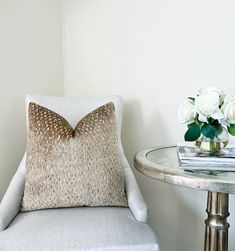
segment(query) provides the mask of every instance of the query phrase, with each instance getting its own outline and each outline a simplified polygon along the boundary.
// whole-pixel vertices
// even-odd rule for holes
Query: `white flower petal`
[[[218,120],[219,124],[220,124],[224,126],[227,126],[231,124],[226,120],[224,119],[220,119]]]
[[[195,100],[195,104],[196,110],[205,115],[206,116],[212,116],[210,115],[214,113],[219,109],[220,99],[219,94],[214,92],[209,93],[203,94],[201,95],[196,97]]]
[[[221,108],[222,112],[223,111],[225,119],[231,124],[235,123],[235,96],[227,95],[224,101],[224,103]]]
[[[199,89],[198,94],[199,95],[201,95],[211,93],[217,93],[218,95],[222,95],[224,94],[223,91],[222,91],[215,87],[211,86],[207,87],[206,87]]]
[[[188,124],[193,122],[196,114],[195,113],[194,105],[192,101],[188,99],[187,99],[183,101],[180,106],[178,112],[179,121],[183,124]]]
[[[220,109],[218,109],[218,110],[210,116],[214,119],[220,120],[218,119],[223,119],[224,117],[224,115]]]
[[[207,119],[207,117],[201,113],[197,113],[199,114],[199,118],[198,118],[200,122],[208,122]]]

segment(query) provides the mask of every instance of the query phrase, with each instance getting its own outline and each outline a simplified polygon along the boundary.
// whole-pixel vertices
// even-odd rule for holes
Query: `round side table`
[[[205,232],[204,251],[228,251],[228,232],[229,224],[226,219],[229,215],[228,209],[229,201],[229,193],[235,193],[235,172],[203,171],[185,171],[179,164],[177,153],[177,146],[164,146],[145,150],[140,152],[135,155],[134,163],[137,170],[143,174],[152,178],[168,183],[190,188],[198,189],[208,191],[207,203],[207,207],[206,211],[208,216],[205,222],[206,227]]]

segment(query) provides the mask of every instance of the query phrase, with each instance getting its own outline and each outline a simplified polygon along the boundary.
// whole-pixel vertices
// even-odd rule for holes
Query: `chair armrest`
[[[26,167],[26,154],[24,154],[23,158],[11,182],[8,187],[8,188],[0,204],[0,231],[2,231],[7,228],[7,227],[14,218],[18,213],[20,208],[23,196],[25,183],[26,170],[25,165]]]
[[[124,168],[124,172],[125,186],[127,196],[128,204],[129,207],[136,219],[141,222],[147,223],[148,219],[148,209],[146,204],[140,191],[134,175],[129,165]]]

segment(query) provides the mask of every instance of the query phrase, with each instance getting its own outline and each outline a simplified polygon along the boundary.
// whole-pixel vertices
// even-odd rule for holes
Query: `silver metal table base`
[[[205,234],[204,251],[227,251],[228,249],[228,233],[229,223],[227,222],[227,218],[229,215],[228,209],[229,201],[229,194],[227,193],[213,192],[208,192],[207,205],[207,210],[208,217],[205,222],[206,226]]]
[[[229,194],[235,194],[235,183],[234,172],[226,171],[224,170],[224,166],[218,167],[217,171],[221,168],[221,172],[209,172],[210,168],[205,166],[204,169],[195,171],[195,166],[189,167],[186,170],[180,166],[176,146],[163,146],[144,150],[136,154],[135,159],[135,168],[143,174],[155,179],[172,184],[190,188],[199,189],[205,191],[212,191],[208,192],[207,209],[208,217],[205,222],[206,226],[204,246],[204,251],[228,251],[228,231],[229,225],[226,218],[229,216],[228,208],[229,202]]]

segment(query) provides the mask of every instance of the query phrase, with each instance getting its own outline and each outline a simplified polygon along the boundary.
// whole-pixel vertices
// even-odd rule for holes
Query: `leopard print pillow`
[[[29,123],[27,145],[27,158],[26,163],[27,171],[25,188],[21,211],[29,211],[38,209],[68,207],[87,206],[127,206],[127,201],[124,190],[124,181],[118,147],[115,111],[114,104],[110,102],[96,109],[88,114],[78,122],[77,126],[73,129],[67,121],[61,116],[55,112],[32,102],[29,105]]]

